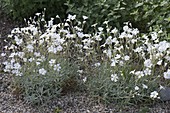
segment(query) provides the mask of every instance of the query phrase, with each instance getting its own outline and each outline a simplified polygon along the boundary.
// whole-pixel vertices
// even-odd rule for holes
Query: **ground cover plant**
[[[95,24],[91,25],[94,32],[90,33],[85,33],[83,32],[87,23],[85,22],[89,19],[87,16],[83,16],[81,21],[77,20],[75,15],[69,15],[64,21],[57,24],[53,24],[54,18],[47,22],[44,19],[44,14],[36,13],[36,22],[34,19],[30,19],[27,27],[13,29],[8,37],[12,42],[3,48],[10,51],[10,53],[2,53],[1,56],[7,56],[9,60],[3,62],[4,72],[9,73],[13,80],[12,88],[14,93],[23,96],[24,99],[34,104],[40,104],[46,102],[54,97],[58,97],[70,91],[85,91],[91,96],[108,103],[117,103],[129,105],[136,105],[136,103],[143,103],[145,104],[156,101],[160,99],[159,91],[164,87],[169,86],[170,72],[169,66],[170,56],[170,44],[167,40],[166,32],[164,32],[160,29],[156,29],[152,30],[148,33],[142,33],[136,28],[132,27],[131,23],[127,22],[124,23],[123,31],[121,32],[113,26],[109,25],[109,21],[104,21],[102,27],[99,27]],[[56,19],[61,19],[57,14]]]

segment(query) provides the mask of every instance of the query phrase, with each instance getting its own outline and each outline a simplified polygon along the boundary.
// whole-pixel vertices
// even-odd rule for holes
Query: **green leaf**
[[[170,17],[163,20],[170,22]]]
[[[144,2],[136,4],[135,8],[137,8],[145,4],[142,3]]]

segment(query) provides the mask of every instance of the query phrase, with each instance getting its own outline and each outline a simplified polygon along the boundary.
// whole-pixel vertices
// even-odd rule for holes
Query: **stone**
[[[170,99],[170,87],[163,87],[165,88],[161,88],[160,93],[160,99],[163,101],[169,101]]]

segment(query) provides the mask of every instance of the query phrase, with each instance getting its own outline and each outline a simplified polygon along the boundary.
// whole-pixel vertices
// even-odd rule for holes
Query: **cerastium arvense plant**
[[[123,31],[119,33],[117,29],[109,25],[107,21],[103,22],[104,27],[96,27],[96,24],[92,25],[94,32],[90,34],[83,32],[88,17],[82,16],[83,22],[77,20],[75,15],[68,15],[68,18],[57,24],[53,24],[53,17],[50,21],[45,22],[42,14],[35,14],[39,17],[38,21],[31,20],[28,24],[28,26],[23,28],[15,28],[8,37],[11,38],[12,42],[9,46],[4,47],[12,52],[8,55],[8,61],[4,62],[4,71],[12,74],[14,78],[14,89],[19,88],[25,99],[37,103],[43,102],[69,90],[74,91],[85,89],[91,96],[98,97],[107,102],[114,102],[132,104],[150,102],[150,101],[160,99],[159,94],[160,86],[169,86],[169,81],[165,79],[170,79],[170,69],[168,69],[170,58],[170,43],[163,39],[161,29],[158,32],[152,31],[148,34],[141,34],[137,28],[132,28],[131,24],[127,22],[123,28]],[[44,23],[43,26],[40,27],[39,23]],[[61,19],[57,15],[56,18]]]

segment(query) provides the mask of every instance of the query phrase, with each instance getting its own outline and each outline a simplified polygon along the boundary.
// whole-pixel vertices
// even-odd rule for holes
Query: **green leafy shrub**
[[[145,25],[143,26],[142,26],[141,30],[146,26],[147,29],[152,26],[157,25],[163,26],[162,27],[163,29],[168,31],[169,33],[170,29],[170,21],[168,21],[168,19],[170,16],[170,1],[168,0],[164,0],[156,1],[153,0],[149,1],[137,1],[139,2],[133,5],[135,7],[132,7],[130,13],[132,14],[129,14],[133,17],[135,24],[135,26],[138,27],[141,25]],[[144,23],[144,24],[141,23],[145,22]]]
[[[137,103],[146,103],[155,101],[160,99],[159,90],[160,92],[160,86],[165,87],[170,85],[168,79],[170,79],[170,71],[169,67],[170,63],[170,44],[167,40],[166,33],[159,29],[154,29],[148,33],[140,33],[137,28],[132,28],[131,23],[125,23],[121,33],[118,29],[111,25],[106,21],[104,22],[102,27],[93,26],[93,33],[84,33],[84,27],[88,24],[87,22],[89,18],[85,16],[82,17],[83,21],[76,20],[76,15],[70,15],[70,13],[65,21],[54,25],[54,18],[47,22],[42,18],[38,19],[38,21],[33,20],[29,22],[27,27],[21,28],[16,28],[11,31],[11,35],[8,36],[13,42],[4,48],[12,51],[7,55],[3,52],[2,56],[8,56],[9,59],[3,63],[4,68],[4,72],[12,74],[14,77],[14,86],[17,89],[21,89],[21,91],[26,100],[41,103],[45,101],[48,97],[50,99],[55,96],[62,93],[64,94],[70,91],[85,91],[93,97],[96,96],[107,102],[125,103],[129,105],[134,105]],[[38,13],[37,16],[43,17],[45,16]],[[40,24],[44,23],[42,30]],[[57,15],[56,19],[61,19]]]
[[[79,19],[81,20],[83,15],[89,17],[88,23],[89,23],[86,27],[85,31],[90,31],[90,29],[89,29],[93,23],[97,23],[100,27],[101,26],[103,22],[107,20],[111,25],[116,27],[120,30],[123,26],[123,22],[125,22],[129,21],[133,26],[138,28],[141,32],[148,32],[149,28],[153,26],[153,25],[157,25],[161,26],[164,30],[170,31],[170,23],[169,19],[170,15],[170,1],[168,0],[161,0],[157,1],[153,0],[149,1],[135,0],[130,1],[126,0],[92,0],[94,1],[88,0],[49,0],[51,1],[45,0],[33,0],[35,1],[29,0],[6,0],[6,3],[8,7],[8,9],[11,13],[14,18],[18,18],[22,20],[24,19],[22,18],[27,18],[34,15],[35,12],[39,12],[43,11],[44,8],[46,8],[46,15],[48,19],[57,15],[61,15],[60,16],[62,20],[69,14],[76,14]]]
[[[100,27],[104,21],[107,20],[113,26],[115,26],[120,29],[123,27],[123,22],[125,22],[129,21],[134,26],[140,29],[141,32],[148,32],[149,28],[150,27],[154,25],[162,25],[163,29],[169,31],[170,31],[170,24],[169,19],[170,15],[170,1],[168,0],[161,0],[157,1],[153,0],[149,1],[137,0],[130,0],[132,1],[126,0],[92,0],[94,1],[86,0],[79,0],[76,2],[69,1],[65,4],[69,7],[68,8],[67,12],[72,14],[76,14],[78,18],[80,18],[84,15],[89,17],[90,19],[88,23],[92,24],[93,23],[97,23]]]
[[[46,7],[46,15],[49,20],[52,17],[56,16],[57,14],[61,16],[63,18],[65,18],[66,14],[66,12],[65,14],[67,7],[63,4],[67,1],[65,0],[6,0],[6,4],[7,4],[10,10],[11,15],[15,18],[13,19],[18,19],[23,20],[23,18],[27,18],[27,19],[31,16],[35,16],[33,15],[37,12],[42,12]]]
[[[5,0],[1,0],[0,3],[0,9],[3,10],[5,9],[6,5],[6,4]]]

